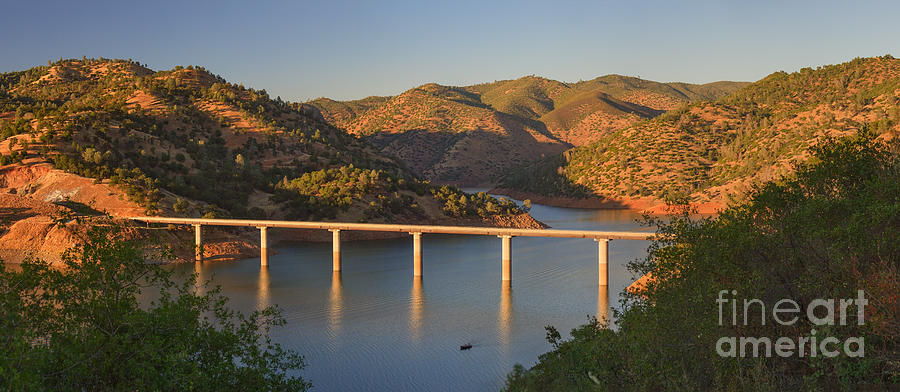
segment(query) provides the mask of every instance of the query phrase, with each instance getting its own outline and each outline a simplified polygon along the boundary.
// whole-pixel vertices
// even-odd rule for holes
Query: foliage
[[[359,207],[363,219],[393,219],[398,213],[419,214],[411,195],[427,195],[430,185],[416,179],[403,165],[378,153],[370,144],[331,125],[304,106],[291,105],[278,98],[272,99],[267,92],[231,83],[201,67],[190,66],[155,72],[131,60],[84,59],[62,60],[26,71],[0,74],[0,140],[25,133],[40,141],[29,146],[19,143],[11,154],[0,156],[0,165],[21,162],[27,158],[41,158],[53,163],[56,168],[99,181],[107,180],[152,214],[171,208],[184,215],[231,217],[266,218],[264,210],[249,207],[250,195],[258,192],[276,194],[275,199],[284,202],[287,216],[332,218],[347,208]],[[377,173],[374,180],[360,181],[362,173]],[[342,178],[341,172],[351,169],[354,178]]]
[[[613,197],[651,197],[662,200],[666,194],[675,192],[686,193],[696,202],[714,201],[725,202],[730,197],[743,195],[751,184],[774,179],[789,173],[794,165],[806,159],[805,151],[829,136],[836,137],[866,128],[878,135],[897,135],[900,126],[900,60],[887,57],[856,59],[847,63],[816,68],[806,68],[794,73],[777,72],[714,102],[699,102],[677,108],[655,118],[606,133],[594,142],[567,151],[565,156],[549,157],[527,167],[510,170],[500,186],[547,195],[573,196],[572,189],[582,188],[586,194]]]
[[[304,367],[302,357],[269,340],[270,329],[285,323],[277,308],[271,307],[245,315],[230,309],[218,288],[201,295],[195,288],[195,275],[182,285],[174,283],[173,272],[147,260],[146,243],[121,227],[112,225],[90,229],[83,245],[76,246],[63,254],[64,268],[57,268],[37,259],[27,259],[18,272],[0,264],[0,386],[5,390],[306,390],[310,386],[301,378],[288,373]],[[148,304],[140,299],[148,296],[157,298]]]
[[[514,169],[501,180],[501,187],[514,189],[537,194],[550,194],[558,196],[577,198],[586,198],[593,195],[592,190],[588,187],[573,182],[565,175],[566,159],[569,155],[564,154],[550,157],[540,161]]]
[[[541,356],[539,363],[529,370],[518,365],[509,376],[506,390],[832,390],[893,390],[900,382],[900,307],[897,295],[900,290],[900,178],[899,144],[875,143],[871,134],[831,141],[813,149],[811,162],[798,167],[796,176],[766,183],[754,189],[746,202],[734,204],[715,218],[692,219],[686,210],[668,222],[659,221],[658,239],[650,246],[648,258],[630,263],[631,270],[639,274],[652,273],[652,279],[638,293],[624,293],[623,310],[617,314],[616,331],[594,321],[573,331],[571,340],[562,341],[551,327],[549,335],[555,350]],[[857,359],[843,354],[833,358],[802,356],[759,358],[722,358],[716,354],[716,343],[720,337],[795,337],[811,335],[816,328],[818,340],[833,336],[842,342],[849,337],[865,338],[865,356]],[[852,306],[849,325],[814,325],[801,313],[798,323],[786,326],[773,322],[771,308],[781,298],[794,299],[804,309],[815,298],[857,298],[857,290],[863,290],[868,301],[864,325],[857,325]],[[748,324],[730,322],[731,306],[726,309],[724,326],[719,324],[717,299],[721,290],[737,290],[736,299],[762,299],[768,312],[768,323],[761,323],[758,309],[751,310]]]
[[[609,128],[658,115],[664,109],[653,102],[636,97],[647,97],[677,104],[691,100],[718,98],[742,84],[724,82],[707,85],[666,84],[615,75],[608,75],[588,82],[566,83],[533,76],[463,87],[447,86],[430,83],[409,90],[395,97],[371,97],[354,101],[340,102],[324,98],[311,101],[301,106],[322,116],[353,133],[362,135],[386,152],[394,154],[420,173],[436,181],[459,184],[494,183],[502,172],[556,153],[568,147],[568,143],[580,144],[597,137]],[[588,119],[601,118],[602,129],[597,129]]]
[[[447,186],[433,189],[431,191],[435,198],[443,203],[442,209],[447,215],[457,217],[480,217],[485,218],[493,215],[502,214],[517,214],[525,212],[513,202],[504,198],[496,199],[492,197],[485,192],[480,192],[473,194],[466,194],[455,187]]]
[[[325,218],[335,218],[339,211],[347,210],[356,201],[368,201],[369,205],[366,209],[365,218],[388,217],[405,212],[421,214],[410,195],[401,193],[397,191],[415,191],[421,194],[428,186],[415,180],[397,179],[383,171],[357,168],[351,165],[305,173],[301,176],[290,180],[286,177],[276,185],[276,193],[271,199],[276,202],[287,202],[291,218],[315,220]]]

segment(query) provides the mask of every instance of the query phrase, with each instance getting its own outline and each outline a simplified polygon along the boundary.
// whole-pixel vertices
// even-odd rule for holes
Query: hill
[[[400,163],[379,153],[371,144],[334,127],[310,111],[296,110],[279,98],[271,99],[266,92],[230,83],[200,67],[180,67],[167,71],[154,71],[130,60],[62,60],[24,71],[0,74],[0,188],[0,192],[52,204],[75,203],[121,216],[141,213],[190,216],[386,222],[439,222],[445,224],[481,224],[538,225],[513,204],[481,195],[466,195],[454,188],[437,188],[419,179]]]
[[[320,99],[309,104],[321,111],[324,116],[352,134],[363,136],[387,154],[399,158],[415,172],[435,182],[465,185],[481,185],[490,183],[501,173],[515,166],[532,162],[535,158],[557,154],[570,147],[552,135],[540,123],[497,111],[481,101],[479,95],[463,88],[428,84],[410,90],[370,108],[357,116],[346,117],[350,110],[334,110],[335,105]],[[365,104],[355,101],[340,108],[358,107]]]
[[[747,84],[740,82],[717,82],[701,85],[682,83],[662,83],[631,77],[616,75],[608,75],[588,81],[576,83],[557,98],[555,109],[539,118],[553,132],[576,146],[586,144],[596,140],[604,134],[653,117],[691,102],[717,99]]]
[[[791,173],[797,163],[805,161],[808,148],[827,138],[854,134],[865,127],[882,139],[895,138],[900,128],[900,60],[886,56],[878,58],[857,59],[843,64],[803,69],[794,73],[778,72],[716,101],[695,103],[666,113],[656,118],[605,134],[597,141],[521,169],[505,178],[501,186],[511,193],[580,199],[594,197],[640,206],[658,204],[668,197],[689,197],[692,202],[712,208],[721,205],[730,198],[745,194],[753,185]]]
[[[695,100],[718,98],[744,85],[736,82],[720,82],[703,85],[679,83],[660,83],[616,75],[609,75],[589,81],[569,84],[535,76],[462,87],[427,84],[407,91],[395,97],[372,97],[357,101],[340,102],[322,98],[298,106],[320,113],[324,118],[354,134],[361,135],[390,155],[396,156],[416,172],[434,181],[472,186],[496,183],[499,174],[509,169],[596,139],[605,133],[658,115],[664,111]]]

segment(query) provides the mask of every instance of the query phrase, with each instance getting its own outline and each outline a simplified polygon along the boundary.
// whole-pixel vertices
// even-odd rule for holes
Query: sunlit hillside
[[[519,224],[506,219],[524,214],[512,204],[487,197],[469,196],[464,206],[458,202],[464,194],[453,188],[437,188],[419,179],[401,163],[382,154],[368,142],[331,125],[314,113],[297,109],[265,92],[231,83],[201,67],[179,67],[166,71],[154,71],[130,60],[80,59],[58,61],[24,71],[0,74],[0,185],[8,195],[7,204],[75,203],[117,215],[156,214],[189,216],[317,219],[352,221],[495,223],[494,218],[504,218],[506,224]],[[19,214],[4,220],[13,222],[28,216]]]
[[[847,63],[806,69],[791,74],[778,72],[716,101],[697,103],[604,135],[597,141],[522,169],[506,178],[502,186],[538,194],[576,197],[599,196],[610,198],[662,200],[668,196],[689,196],[696,203],[720,203],[744,193],[754,184],[790,173],[796,163],[804,161],[809,147],[821,142],[824,138],[852,134],[865,127],[886,140],[896,136],[900,127],[900,60],[886,57],[858,59]]]
[[[338,102],[324,97],[298,106],[321,112],[324,118],[354,134],[363,135],[386,153],[397,157],[415,171],[434,181],[467,185],[493,184],[507,170],[597,139],[609,131],[625,127],[692,101],[718,98],[740,87],[743,83],[721,82],[704,85],[694,85],[682,83],[659,83],[631,77],[609,75],[592,80],[575,83],[565,83],[534,76],[463,87],[428,84],[407,91],[395,97],[371,97],[356,101]]]

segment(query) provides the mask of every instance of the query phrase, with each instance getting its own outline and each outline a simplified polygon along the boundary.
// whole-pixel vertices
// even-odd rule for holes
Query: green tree
[[[527,212],[529,212],[530,211],[532,207],[532,203],[530,199],[524,199],[522,203],[522,209]]]
[[[182,198],[178,198],[176,202],[173,204],[173,208],[176,213],[182,214],[186,213],[189,207],[189,203],[184,199]]]
[[[745,201],[733,204],[714,218],[693,219],[686,208],[670,219],[652,221],[660,227],[646,259],[633,262],[628,266],[639,275],[650,273],[652,277],[638,292],[624,292],[623,312],[618,312],[615,331],[595,321],[572,331],[572,339],[564,342],[554,328],[548,328],[548,339],[555,349],[541,356],[539,363],[529,370],[518,365],[508,377],[507,391],[565,390],[837,390],[894,390],[900,383],[900,345],[900,307],[897,302],[900,278],[900,144],[874,141],[874,135],[862,131],[861,136],[832,141],[812,149],[810,162],[797,168],[797,175],[764,184],[751,191]],[[865,356],[853,357],[842,351],[835,357],[801,355],[728,358],[716,354],[717,341],[724,337],[808,338],[817,329],[819,342],[830,337],[844,343],[849,337],[865,337]],[[774,304],[783,299],[795,300],[804,311],[814,299],[856,298],[860,289],[868,300],[863,325],[857,324],[855,307],[849,324],[817,326],[801,314],[796,323],[780,324],[771,318]],[[720,323],[716,299],[722,290],[738,293],[733,300],[760,299],[766,305],[768,323],[762,323],[755,306],[745,324],[740,306],[736,323]]]
[[[285,324],[278,310],[272,307],[245,315],[230,309],[218,288],[199,295],[193,275],[183,284],[175,284],[172,271],[147,261],[147,242],[129,231],[112,223],[90,229],[83,244],[70,249],[63,256],[64,268],[55,268],[41,260],[27,259],[19,272],[0,266],[0,390],[306,390],[311,386],[301,378],[288,373],[303,368],[303,360],[297,353],[283,349],[269,338],[270,328]],[[156,299],[143,306],[138,298],[154,293]]]

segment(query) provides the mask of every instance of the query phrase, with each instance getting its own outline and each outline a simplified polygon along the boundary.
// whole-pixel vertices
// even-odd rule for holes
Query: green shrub
[[[651,273],[653,277],[643,290],[624,294],[623,311],[617,312],[616,331],[594,322],[572,331],[572,340],[562,341],[549,329],[554,350],[541,356],[539,364],[527,370],[518,365],[509,376],[506,390],[785,390],[884,390],[896,388],[900,380],[899,338],[900,334],[900,307],[896,296],[900,289],[900,163],[897,145],[875,142],[871,134],[863,133],[858,137],[829,142],[814,150],[809,163],[798,168],[796,176],[767,183],[754,189],[745,202],[732,205],[715,218],[693,219],[685,213],[668,221],[658,221],[658,239],[651,244],[648,258],[630,263],[630,268],[639,275]],[[853,308],[849,325],[815,326],[802,314],[795,325],[779,325],[767,314],[768,323],[762,324],[755,309],[746,324],[719,323],[717,299],[721,290],[737,290],[736,300],[760,298],[769,312],[779,299],[794,299],[804,310],[813,299],[857,298],[857,290],[863,290],[869,301],[863,325],[857,325]],[[808,356],[741,358],[724,358],[717,355],[716,344],[723,337],[809,337],[816,328],[820,340],[831,336],[843,342],[850,337],[864,337],[865,355],[861,359],[842,354],[834,358]]]
[[[0,264],[0,356],[0,389],[9,390],[306,390],[310,386],[301,378],[287,373],[304,367],[303,359],[296,353],[285,349],[269,339],[270,330],[285,323],[277,308],[271,307],[245,315],[228,308],[226,299],[217,287],[202,295],[195,287],[195,275],[182,285],[174,283],[172,271],[147,261],[144,243],[116,225],[91,228],[84,243],[67,251],[63,257],[65,268],[56,268],[38,259],[27,259],[18,272]],[[140,297],[149,294],[157,298],[148,304],[141,304]]]

